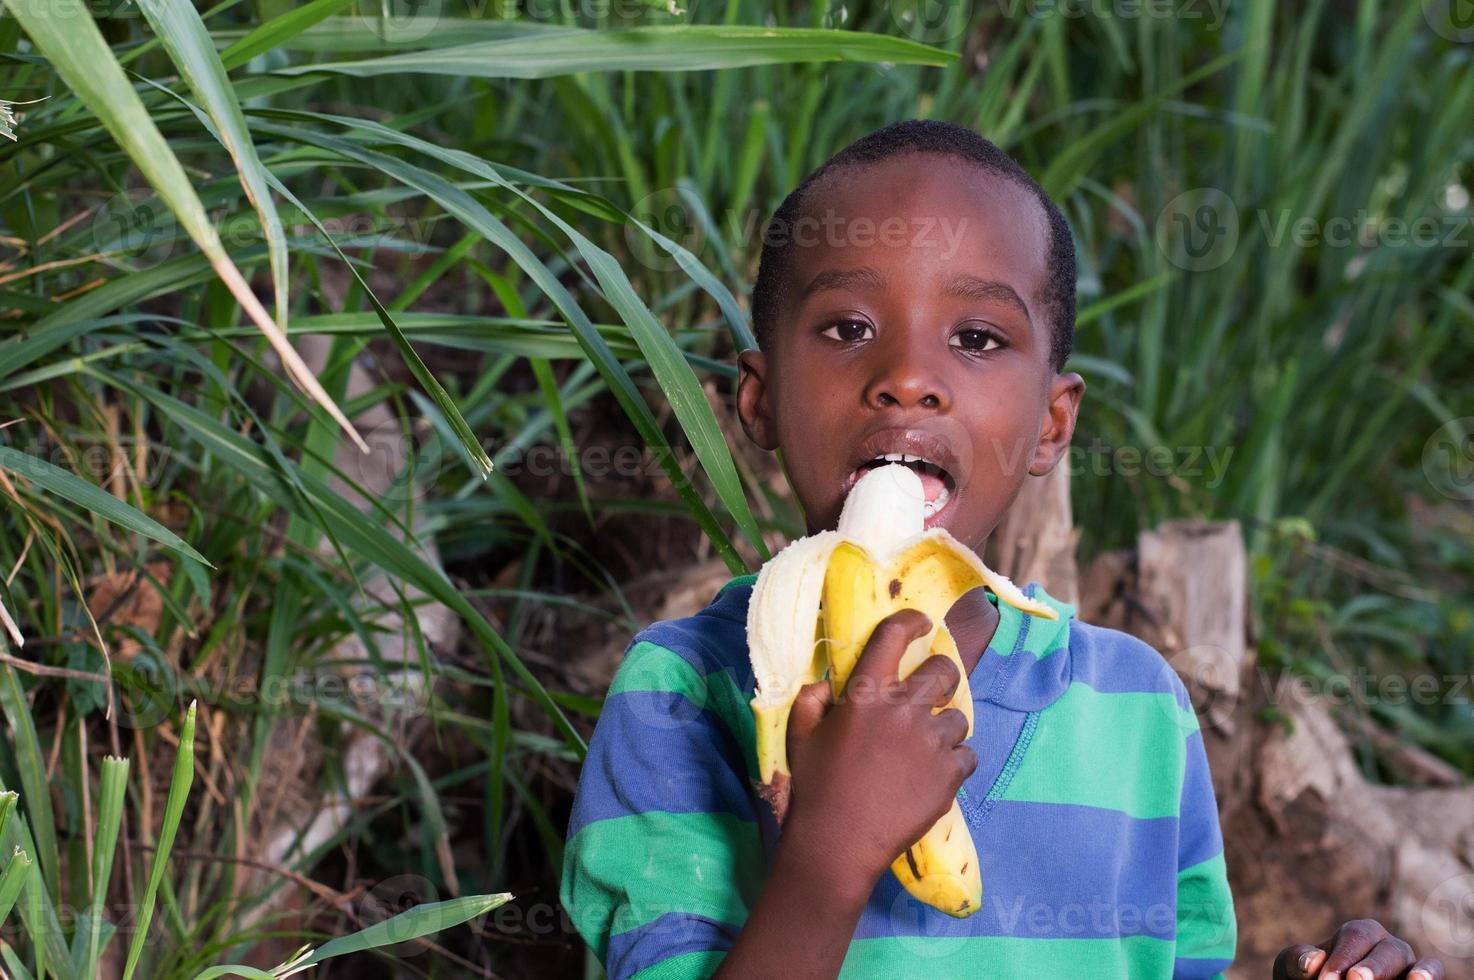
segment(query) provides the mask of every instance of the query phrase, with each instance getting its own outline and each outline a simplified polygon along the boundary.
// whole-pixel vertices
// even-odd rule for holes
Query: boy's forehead
[[[904,153],[884,160],[844,167],[825,175],[807,191],[792,228],[784,229],[795,246],[790,252],[796,299],[815,276],[836,268],[881,265],[901,272],[914,283],[936,283],[962,273],[1010,285],[1034,312],[1047,275],[1048,229],[1042,206],[1030,191],[1016,181],[953,157],[927,153]]]

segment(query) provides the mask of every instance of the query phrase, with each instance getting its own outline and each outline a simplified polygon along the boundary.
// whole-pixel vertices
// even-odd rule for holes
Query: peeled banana
[[[967,717],[969,738],[973,731],[973,704],[964,666],[943,618],[956,600],[971,589],[986,585],[1003,601],[1033,615],[1056,620],[1054,609],[1024,595],[1008,578],[994,572],[943,527],[924,528],[925,494],[920,476],[910,466],[893,462],[865,471],[849,492],[836,530],[825,531],[791,542],[762,566],[750,597],[745,628],[756,685],[750,704],[756,724],[757,793],[772,806],[780,824],[786,814],[791,787],[786,748],[786,729],[799,688],[827,676],[837,701],[877,622],[901,608],[920,608],[934,627],[907,647],[897,672],[903,680],[932,653],[947,656],[963,676],[951,700],[933,713],[956,707]],[[981,907],[982,884],[975,846],[956,799],[947,813],[890,865],[893,873],[912,896],[954,917],[968,917]]]

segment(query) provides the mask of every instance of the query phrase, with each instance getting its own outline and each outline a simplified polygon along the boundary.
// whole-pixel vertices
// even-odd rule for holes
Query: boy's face
[[[892,451],[925,457],[946,472],[921,477],[935,511],[925,519],[979,552],[1026,477],[1048,473],[1069,445],[1084,384],[1078,373],[1055,374],[1050,365],[1051,321],[1039,298],[1047,275],[1048,230],[1044,210],[1026,189],[955,158],[926,152],[905,154],[829,175],[808,193],[804,218],[786,230],[792,239],[790,274],[767,352],[746,349],[739,356],[738,412],[748,436],[765,449],[781,449],[811,534],[836,526],[848,489],[876,455]]]

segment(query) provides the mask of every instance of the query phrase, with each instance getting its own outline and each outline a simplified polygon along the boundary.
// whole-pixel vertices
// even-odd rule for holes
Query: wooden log
[[[1079,602],[1079,577],[1075,555],[1080,530],[1074,528],[1071,507],[1069,458],[1065,455],[1050,473],[1043,476],[1027,476],[1014,500],[991,535],[984,549],[983,560],[993,569],[1009,577],[1021,587],[1033,580],[1038,580],[1051,595],[1062,601],[1074,604]]]
[[[1247,571],[1245,549],[1238,522],[1169,521],[1138,536],[1136,602],[1131,605],[1126,628],[1158,649],[1182,678],[1206,724],[1232,734],[1246,655],[1247,619]]]

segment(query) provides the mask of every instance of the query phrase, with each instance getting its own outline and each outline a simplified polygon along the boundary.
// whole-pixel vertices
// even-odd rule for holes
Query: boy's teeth
[[[924,517],[928,517],[934,514],[942,508],[946,503],[951,493],[947,488],[943,487],[935,498],[926,500],[923,507]]]

